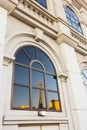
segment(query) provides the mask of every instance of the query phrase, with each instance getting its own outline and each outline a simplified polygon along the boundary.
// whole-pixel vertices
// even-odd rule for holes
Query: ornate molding
[[[72,0],[74,5],[74,2],[77,3],[80,8],[82,7],[86,9],[87,9],[87,0]]]
[[[17,6],[13,12],[10,14],[13,15],[15,17],[35,28],[37,27],[38,29],[38,27],[48,35],[49,35],[54,38],[58,37],[57,36],[58,30],[57,26],[56,17],[55,17],[49,13],[47,9],[45,9],[37,4],[38,3],[32,0],[19,0],[19,2]]]

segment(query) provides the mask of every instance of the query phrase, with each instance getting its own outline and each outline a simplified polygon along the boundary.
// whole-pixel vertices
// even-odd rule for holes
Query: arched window
[[[34,0],[44,7],[47,8],[47,4],[46,0]]]
[[[67,6],[66,5],[65,11],[67,20],[72,27],[80,33],[83,34],[83,31],[82,31],[80,23],[78,18],[72,9],[71,9]]]
[[[83,69],[81,73],[83,80],[84,85],[86,92],[87,95],[87,69]]]
[[[56,72],[53,64],[49,57],[41,50],[39,48],[32,46],[26,46],[22,47],[16,52],[15,57],[14,66],[13,83],[12,102],[12,109],[24,109],[35,110],[42,109],[48,111],[61,111],[61,110],[58,85]]]

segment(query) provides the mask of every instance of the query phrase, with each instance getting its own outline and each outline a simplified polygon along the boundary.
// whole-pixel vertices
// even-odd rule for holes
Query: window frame
[[[62,111],[62,108],[61,108],[60,93],[59,94],[58,79],[56,79],[56,84],[57,84],[56,86],[57,86],[57,91],[50,90],[50,91],[49,90],[46,90],[46,91],[48,91],[48,92],[56,92],[58,96],[58,100],[60,101],[60,110],[58,111],[58,110],[50,110],[47,108],[46,111],[50,111],[50,112],[52,111],[52,112],[61,112]],[[30,73],[31,73],[31,70],[33,70],[34,69],[38,71],[44,72],[46,76],[47,73],[47,74],[52,76],[52,73],[48,73],[44,70],[43,71],[33,68],[32,65],[34,62],[37,62],[40,63],[43,68],[44,69],[44,67],[43,64],[40,61],[37,60],[33,60],[31,61],[30,66],[29,65]],[[20,109],[18,107],[17,108],[12,106],[12,104],[11,104],[11,108],[15,110],[29,110],[29,111],[32,110],[32,109]],[[16,64],[17,64],[23,67],[26,67],[25,65],[24,66],[21,63],[18,63],[16,61],[14,61],[13,69]],[[41,49],[38,50],[42,51],[44,54],[47,55],[46,53],[44,53],[44,51],[41,50]],[[37,110],[38,111],[39,109],[33,109],[34,110],[36,111]],[[47,107],[48,107],[48,104],[47,104],[47,99],[46,100]],[[49,60],[51,59],[48,56]],[[13,79],[14,79],[14,76],[13,76]],[[31,93],[30,96],[32,96]],[[18,49],[19,51],[21,50]],[[55,76],[55,74],[53,74]],[[14,75],[14,72],[13,75]],[[51,62],[53,62],[51,61]],[[13,103],[11,102],[11,103]],[[31,105],[31,106],[33,106]],[[26,47],[26,46],[25,46]],[[29,46],[28,47],[29,47]],[[33,46],[32,46],[33,47]],[[23,47],[22,48],[23,48]],[[17,51],[18,52],[18,51]],[[37,55],[37,54],[36,54]],[[53,63],[52,63],[53,64]],[[28,66],[27,66],[28,67]],[[53,66],[54,67],[54,66]],[[56,77],[57,77],[57,76]],[[45,77],[46,78],[46,77]],[[14,82],[14,81],[13,81]],[[30,81],[31,82],[31,81]],[[46,83],[45,83],[46,84]],[[45,89],[44,89],[45,90]],[[31,103],[32,104],[32,103]],[[44,110],[44,109],[43,110]]]
[[[80,22],[75,12],[68,6],[66,6],[65,9],[65,13],[67,20],[67,21],[71,26],[73,28],[78,32],[83,35],[83,30],[82,30]],[[72,21],[72,19],[73,19],[73,20]]]

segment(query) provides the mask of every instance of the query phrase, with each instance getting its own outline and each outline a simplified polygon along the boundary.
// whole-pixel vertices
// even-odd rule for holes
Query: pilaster
[[[61,43],[60,46],[60,52],[62,56],[63,61],[65,65],[67,76],[68,76],[66,82],[67,80],[66,84],[67,82],[67,92],[70,105],[71,113],[73,120],[75,130],[87,130],[87,122],[86,124],[87,116],[87,99],[83,86],[82,79],[80,73],[80,71],[77,61],[74,48],[73,48],[65,43]],[[84,120],[84,124],[83,122]]]
[[[71,115],[70,104],[68,99],[69,99],[67,91],[67,87],[66,83],[68,76],[65,74],[61,73],[59,76],[59,77],[61,80],[61,84],[63,92],[65,102],[66,114],[67,118],[68,116],[69,125],[68,123],[69,130],[74,130],[73,125],[72,116]],[[68,130],[68,128],[65,129]]]
[[[2,83],[2,79],[3,65],[3,60],[4,46],[5,33],[6,29],[7,17],[7,11],[4,9],[0,7],[0,130],[2,130],[2,125],[3,113],[4,99],[3,100],[4,94],[4,87],[1,86],[3,86]]]
[[[61,18],[62,19],[66,20],[66,18],[64,10],[63,5],[61,0],[54,0],[55,12],[56,16]]]

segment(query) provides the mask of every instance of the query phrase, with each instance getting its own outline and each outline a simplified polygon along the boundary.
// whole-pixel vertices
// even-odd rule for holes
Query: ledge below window
[[[17,125],[24,124],[41,124],[39,123],[43,124],[47,123],[45,124],[53,123],[57,124],[62,123],[67,124],[68,122],[68,118],[66,117],[56,117],[52,118],[48,117],[42,117],[34,116],[34,117],[26,115],[25,116],[21,115],[22,116],[16,115],[15,116],[13,115],[14,116],[10,115],[12,116],[6,115],[4,117],[3,124],[12,124],[10,125],[17,124]]]

